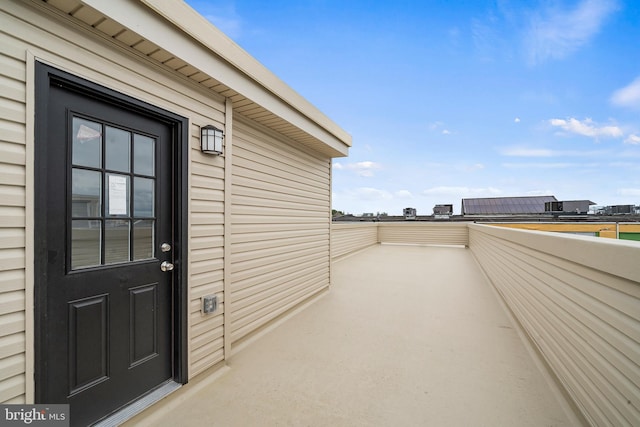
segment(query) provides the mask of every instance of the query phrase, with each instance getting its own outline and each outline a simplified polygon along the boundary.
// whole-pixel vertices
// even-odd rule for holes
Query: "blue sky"
[[[459,213],[461,198],[542,195],[554,195],[560,200],[590,199],[600,205],[640,204],[640,0],[486,1],[482,0],[368,1],[350,0],[274,1],[242,0],[190,0],[186,1],[275,74],[353,136],[353,145],[347,158],[333,159],[333,207],[350,213],[383,212],[400,216],[404,207],[416,207],[419,214],[431,214],[434,204],[453,204],[455,213]]]

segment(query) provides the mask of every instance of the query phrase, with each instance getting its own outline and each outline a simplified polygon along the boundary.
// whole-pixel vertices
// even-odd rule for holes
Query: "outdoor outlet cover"
[[[214,295],[209,295],[211,296],[206,296],[202,297],[202,312],[205,314],[213,313],[217,308],[217,297]]]

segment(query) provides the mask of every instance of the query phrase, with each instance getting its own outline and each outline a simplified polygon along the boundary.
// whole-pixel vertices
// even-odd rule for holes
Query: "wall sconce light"
[[[223,151],[223,146],[224,134],[222,130],[210,125],[205,126],[201,127],[201,152],[208,154],[221,155]]]

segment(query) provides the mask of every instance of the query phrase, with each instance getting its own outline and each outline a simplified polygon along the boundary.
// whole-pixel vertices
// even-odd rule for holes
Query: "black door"
[[[37,132],[36,149],[36,231],[36,340],[36,398],[43,403],[70,403],[72,425],[86,425],[105,417],[176,377],[174,356],[175,320],[173,313],[178,295],[176,287],[175,215],[173,144],[175,139],[175,126],[131,105],[97,97],[77,85],[51,80],[36,117],[47,132]]]

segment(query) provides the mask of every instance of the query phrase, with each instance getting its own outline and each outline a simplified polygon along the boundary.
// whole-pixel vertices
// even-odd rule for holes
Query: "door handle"
[[[174,265],[171,263],[167,261],[163,261],[160,266],[161,270],[164,272],[168,271],[172,271],[174,269]]]

